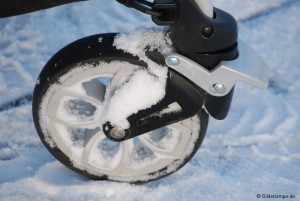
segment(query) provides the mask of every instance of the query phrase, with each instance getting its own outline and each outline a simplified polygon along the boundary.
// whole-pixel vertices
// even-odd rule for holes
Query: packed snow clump
[[[146,55],[146,51],[156,51],[164,55],[172,52],[171,42],[163,29],[140,29],[130,33],[117,35],[114,42],[115,47],[138,57],[147,64],[147,68],[140,68],[134,72],[130,78],[119,88],[115,92],[111,97],[106,97],[106,111],[104,114],[104,119],[114,125],[126,129],[130,127],[129,123],[127,119],[130,115],[134,114],[141,110],[149,108],[159,102],[165,95],[165,90],[168,68],[158,64],[149,59]]]

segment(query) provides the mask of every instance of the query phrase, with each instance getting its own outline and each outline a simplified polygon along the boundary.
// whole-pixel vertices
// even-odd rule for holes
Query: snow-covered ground
[[[143,200],[159,201],[166,200],[203,200],[207,201],[226,200],[259,200],[256,194],[295,195],[295,200],[300,199],[300,84],[300,72],[300,1],[296,0],[214,0],[214,5],[227,11],[236,17],[239,23],[240,37],[255,48],[262,56],[271,69],[271,80],[268,90],[260,91],[242,83],[237,85],[231,111],[227,119],[221,122],[211,119],[207,135],[200,150],[186,166],[176,173],[164,179],[141,185],[135,185],[103,181],[91,181],[76,174],[66,168],[53,158],[41,143],[33,126],[30,101],[25,101],[21,106],[8,109],[2,106],[31,93],[38,75],[46,61],[63,46],[79,38],[97,33],[112,32],[127,32],[141,26],[154,26],[149,17],[127,8],[111,0],[103,0],[79,3],[16,17],[0,19],[0,189],[0,200],[108,200],[113,201],[122,200],[126,201]]]

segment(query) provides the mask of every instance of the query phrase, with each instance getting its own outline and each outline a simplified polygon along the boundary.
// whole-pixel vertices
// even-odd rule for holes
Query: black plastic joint
[[[170,25],[175,23],[176,12],[177,8],[177,4],[172,0],[156,0],[152,3],[154,4],[153,9],[158,10],[162,12],[162,15],[160,16],[152,16],[152,20],[155,24],[160,25]]]
[[[237,23],[235,19],[229,14],[219,9],[214,8],[214,18],[210,18],[200,11],[198,6],[195,4],[194,0],[176,0],[177,8],[176,16],[174,20],[175,21],[170,27],[170,36],[173,45],[177,52],[191,59],[205,67],[209,70],[213,69],[219,62],[226,60],[232,60],[236,58],[238,53],[236,44],[238,36]]]

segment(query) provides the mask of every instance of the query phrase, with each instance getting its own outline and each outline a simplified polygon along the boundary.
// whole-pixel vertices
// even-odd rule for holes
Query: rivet
[[[213,87],[214,91],[217,93],[221,94],[225,93],[226,89],[226,88],[223,84],[217,83],[218,84],[214,84]]]
[[[214,31],[214,28],[211,26],[207,26],[203,28],[202,33],[203,37],[208,38],[209,38],[213,35]]]
[[[180,61],[177,57],[169,57],[167,61],[169,65],[174,66],[175,66],[179,65]]]

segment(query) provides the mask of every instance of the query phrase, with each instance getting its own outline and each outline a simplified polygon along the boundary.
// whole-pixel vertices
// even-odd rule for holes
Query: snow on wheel
[[[67,46],[56,54],[46,65],[41,74],[34,92],[33,103],[33,111],[34,121],[40,138],[49,151],[62,163],[76,172],[94,179],[105,179],[117,181],[136,182],[144,182],[161,178],[175,172],[191,159],[199,147],[206,131],[208,116],[204,111],[193,117],[161,128],[122,142],[115,142],[107,138],[102,130],[102,119],[105,100],[118,89],[120,85],[127,82],[134,72],[139,69],[145,68],[145,64],[136,57],[117,49],[112,45],[115,34],[103,34],[82,39]]]

